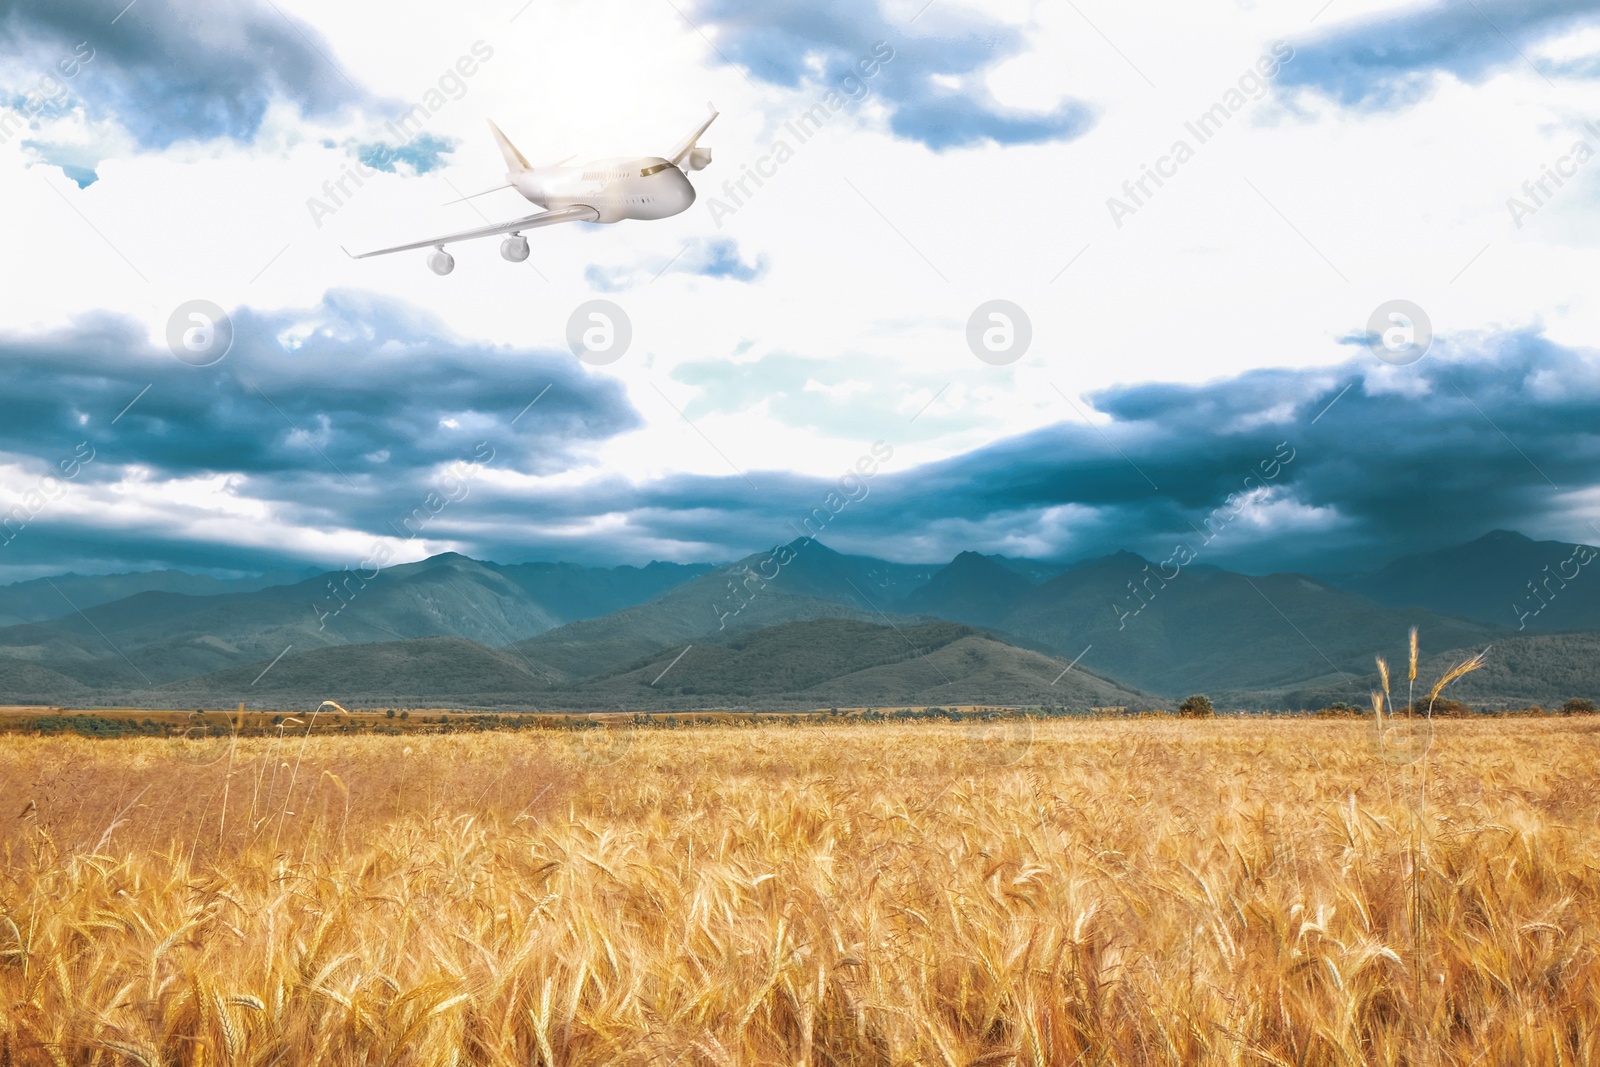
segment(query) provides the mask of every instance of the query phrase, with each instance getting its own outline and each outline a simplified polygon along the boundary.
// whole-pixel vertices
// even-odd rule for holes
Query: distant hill
[[[831,599],[866,610],[877,610],[895,603],[928,581],[940,569],[936,566],[898,564],[875,558],[842,554],[811,538],[801,538],[767,552],[757,553],[713,573],[745,583],[753,573],[767,589],[783,595]],[[724,609],[735,602],[730,599],[724,603]]]
[[[98,576],[68,574],[0,586],[0,627],[49,620],[145,592],[161,592],[200,596],[252,591],[304,580],[316,572],[282,573],[233,579],[225,579],[173,570],[152,571]]]
[[[1016,559],[999,555],[989,555],[984,557],[1022,577],[1031,585],[1038,585],[1070,569],[1072,565],[1027,559]]]
[[[1080,665],[1127,685],[1173,697],[1214,690],[1272,687],[1341,672],[1355,677],[1366,673],[1374,652],[1418,623],[1438,642],[1459,645],[1489,641],[1500,631],[1483,624],[1422,611],[1390,609],[1303,575],[1285,574],[1255,577],[1199,566],[1184,568],[1164,582],[1159,566],[1127,552],[1084,563],[1025,593],[992,625],[1011,642],[1073,660],[1081,655]]]
[[[998,625],[1035,586],[1028,577],[995,558],[964,551],[901,601],[901,609],[984,626]]]
[[[585,567],[568,563],[528,563],[508,565],[482,564],[495,570],[520,589],[561,624],[581,619],[600,617],[645,601],[716,568],[710,563],[681,564],[655,561],[643,567],[621,566],[610,568]]]
[[[0,704],[17,705],[60,705],[93,699],[93,691],[66,676],[33,663],[0,657]]]
[[[976,703],[1043,704],[1081,707],[1124,705],[1151,698],[1085,672],[1066,671],[1067,664],[998,641],[970,627],[945,622],[901,626],[826,618],[786,624],[648,659],[573,688],[573,698],[591,698],[597,706],[632,707],[671,703],[684,706],[707,702],[760,705],[776,701],[825,706],[972,704]]]
[[[461,638],[439,637],[359,646],[340,646],[288,654],[274,665],[269,661],[221,671],[151,690],[126,694],[128,706],[173,707],[227,707],[242,701],[252,707],[295,707],[311,710],[328,698],[346,705],[538,706],[540,695],[533,673],[514,655]]]
[[[1480,710],[1521,708],[1536,704],[1554,711],[1572,697],[1600,701],[1600,633],[1571,633],[1503,637],[1488,648],[1485,667],[1453,683],[1444,695]],[[1350,680],[1324,677],[1289,686],[1250,691],[1222,692],[1213,697],[1219,707],[1291,709],[1318,709],[1338,701],[1365,708],[1370,706],[1370,696],[1381,684],[1375,667]],[[1485,648],[1481,644],[1425,655],[1419,666],[1419,685],[1423,691],[1446,670]],[[1406,663],[1402,642],[1387,650],[1392,667]],[[1397,707],[1406,704],[1403,679],[1395,695]]]
[[[1425,608],[1511,628],[1540,632],[1600,629],[1600,549],[1590,549],[1596,555],[1574,554],[1584,546],[1552,541],[1535,541],[1512,531],[1494,531],[1466,544],[1400,558],[1370,575],[1349,581],[1347,588],[1388,606]]]
[[[792,622],[822,619],[882,621],[898,600],[929,578],[936,568],[907,566],[840,554],[815,541],[802,539],[784,547],[788,554],[759,553],[679,585],[651,601],[602,618],[570,624],[517,644],[514,649],[565,683],[603,675],[656,652]]]
[[[201,676],[155,689],[119,694],[115,703],[139,706],[247,705],[309,709],[328,698],[343,704],[531,708],[543,710],[667,710],[729,706],[786,709],[828,706],[1010,704],[1084,708],[1148,702],[1151,698],[1039,654],[1005,645],[971,628],[947,622],[905,626],[827,619],[779,625],[639,659],[602,677],[554,686],[535,664],[513,650],[495,650],[461,638],[431,638],[371,645],[329,647]]]
[[[342,677],[369,679],[364,656],[396,673],[392,688],[448,702],[430,678],[407,682],[405,641],[463,639],[486,671],[483,683],[440,665],[436,676],[455,680],[458,703],[538,703],[555,697],[589,707],[623,700],[883,702],[1074,702],[1058,692],[1037,692],[1035,674],[1075,665],[1058,686],[1105,684],[1117,692],[1083,692],[1083,703],[1126,701],[1129,692],[1166,702],[1198,691],[1259,707],[1363,698],[1375,653],[1402,660],[1406,630],[1419,625],[1427,648],[1507,647],[1517,619],[1493,606],[1508,582],[1572,558],[1572,547],[1501,532],[1455,548],[1400,561],[1359,582],[1383,601],[1300,574],[1246,576],[1196,562],[1162,566],[1127,551],[1065,567],[963,551],[942,568],[840,554],[807,537],[724,566],[653,563],[646,567],[590,568],[558,563],[492,564],[451,553],[363,578],[348,570],[290,584],[199,595],[168,588],[185,580],[168,576],[82,580],[83,611],[0,628],[0,703],[140,700],[142,693],[200,694],[213,685],[233,694],[281,654],[285,659],[243,698],[305,692]],[[1509,701],[1565,699],[1587,685],[1588,645],[1578,639],[1528,646],[1506,662],[1539,678],[1481,676],[1470,683]],[[1595,561],[1566,583],[1528,629],[1581,624],[1578,635],[1600,633],[1600,600],[1582,595]],[[761,654],[788,671],[738,683],[732,676],[762,659],[738,644],[759,634],[782,634],[795,648]],[[10,588],[19,610],[43,612],[40,586]],[[94,605],[122,581],[162,586]],[[331,673],[308,680],[281,668],[302,662]],[[695,646],[658,687],[647,683],[688,646]],[[916,654],[898,661],[914,631]]]
[[[35,663],[90,687],[144,688],[272,658],[290,647],[302,652],[325,647],[441,636],[462,636],[484,645],[502,646],[557,627],[589,612],[602,616],[647,599],[708,569],[703,565],[654,564],[645,568],[584,568],[562,564],[493,565],[449,553],[415,564],[393,566],[364,578],[357,572],[336,572],[286,586],[206,596],[152,590],[75,612],[62,618],[0,629],[0,656]]]

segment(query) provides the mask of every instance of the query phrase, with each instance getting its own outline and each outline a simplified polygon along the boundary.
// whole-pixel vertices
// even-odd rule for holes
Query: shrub
[[[1318,710],[1314,713],[1317,718],[1358,718],[1364,715],[1362,709],[1354,708],[1343,702],[1335,702],[1327,707]]]
[[[120,721],[102,716],[81,714],[69,715],[49,715],[34,719],[32,726],[42,735],[58,735],[64,733],[72,733],[89,737],[120,737],[126,734],[138,734],[141,728],[136,723]]]
[[[1215,717],[1214,707],[1207,696],[1198,694],[1187,697],[1178,707],[1178,712],[1182,717],[1197,718]]]
[[[1470,706],[1463,702],[1447,698],[1439,697],[1431,703],[1431,715],[1435,718],[1456,718],[1463,717],[1473,714]],[[1414,708],[1401,707],[1397,713],[1403,716],[1409,712],[1419,716],[1426,716],[1430,714],[1430,704],[1419,699]]]
[[[1573,698],[1563,704],[1561,710],[1563,714],[1591,714],[1597,712],[1597,706],[1594,701],[1584,698]]]

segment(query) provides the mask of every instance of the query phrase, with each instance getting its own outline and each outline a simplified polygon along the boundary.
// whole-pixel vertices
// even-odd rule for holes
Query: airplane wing
[[[709,117],[692,133],[673,150],[666,158],[675,165],[682,166],[685,159],[697,146],[698,138],[703,135],[719,115],[714,106],[708,103]]]
[[[582,221],[597,221],[600,213],[589,206],[574,206],[549,211],[518,219],[459,232],[421,241],[359,254],[345,253],[355,260],[397,252],[433,247],[484,237],[515,233],[528,229],[543,227],[560,223]]]

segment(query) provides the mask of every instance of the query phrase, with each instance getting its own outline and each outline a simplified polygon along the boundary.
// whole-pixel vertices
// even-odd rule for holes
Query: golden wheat
[[[566,733],[380,738],[245,741],[202,766],[177,741],[8,738],[1,761],[0,1064],[373,1065],[805,1064],[1588,1064],[1600,1056],[1600,835],[1593,803],[1600,723],[1577,718],[1439,722],[1429,758],[1427,806],[1376,753],[1362,722],[1259,720],[1046,722],[1026,735],[929,724],[643,730],[615,749]]]

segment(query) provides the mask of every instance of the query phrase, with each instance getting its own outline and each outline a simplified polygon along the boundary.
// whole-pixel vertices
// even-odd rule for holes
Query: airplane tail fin
[[[532,169],[528,161],[493,122],[489,121],[489,126],[505,162],[509,172],[515,172]]]
[[[710,116],[666,157],[669,161],[685,170],[701,170],[710,164],[712,156],[711,148],[698,146],[697,142],[719,115],[713,104],[708,104]]]

